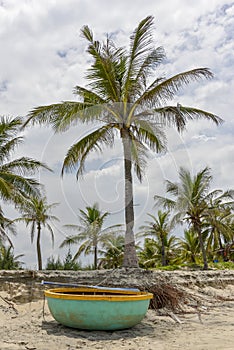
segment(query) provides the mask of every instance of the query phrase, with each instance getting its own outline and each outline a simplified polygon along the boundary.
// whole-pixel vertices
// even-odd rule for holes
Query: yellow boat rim
[[[123,290],[121,289],[117,290],[103,289],[101,290],[97,288],[66,288],[56,288],[45,290],[44,293],[47,298],[52,298],[68,300],[95,300],[99,301],[103,300],[110,301],[133,301],[144,300],[153,298],[153,294],[151,293],[141,291],[137,292],[128,290]]]

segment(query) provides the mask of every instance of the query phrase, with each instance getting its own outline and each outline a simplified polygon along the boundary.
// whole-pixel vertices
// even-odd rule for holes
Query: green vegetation
[[[82,268],[81,264],[77,262],[75,262],[70,251],[70,249],[62,262],[59,256],[56,260],[53,256],[47,259],[47,263],[45,269],[48,270],[73,270],[78,271],[76,270],[81,270]]]
[[[17,259],[23,257],[23,254],[22,254],[15,256],[14,254],[14,250],[12,246],[10,246],[4,245],[1,241],[0,244],[0,269],[3,270],[14,270],[21,269],[23,263]]]
[[[99,268],[107,268],[105,269],[117,268],[121,267],[123,263],[124,251],[124,236],[122,235],[116,235],[108,238],[108,239],[104,241],[102,246],[102,250],[100,250],[100,254],[103,255],[99,260]]]

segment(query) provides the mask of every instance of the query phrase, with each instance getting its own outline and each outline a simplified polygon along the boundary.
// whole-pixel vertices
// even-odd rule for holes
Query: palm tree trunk
[[[37,249],[38,265],[38,270],[42,270],[42,258],[41,253],[40,242],[41,230],[41,226],[39,221],[37,224]]]
[[[125,241],[124,256],[123,263],[123,267],[129,267],[133,268],[138,267],[138,259],[136,254],[135,241],[133,230],[134,222],[133,194],[133,187],[132,174],[131,169],[132,171],[131,148],[131,140],[126,129],[122,129],[121,135],[122,139],[124,154],[124,162],[125,184],[125,220],[126,226]]]
[[[199,223],[195,223],[194,228],[196,233],[197,231],[199,240],[200,246],[200,248],[202,253],[203,261],[203,268],[204,270],[208,270],[208,265],[206,252],[203,239],[202,234],[201,228],[201,224]]]
[[[166,266],[167,265],[165,253],[165,246],[164,237],[165,236],[161,235],[161,246],[162,262],[162,266]]]
[[[94,251],[94,268],[96,271],[97,267],[97,247],[95,244]]]

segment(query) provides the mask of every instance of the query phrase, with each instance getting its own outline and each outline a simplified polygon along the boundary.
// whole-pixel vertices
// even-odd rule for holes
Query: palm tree
[[[166,256],[166,251],[165,247],[166,243],[168,240],[170,232],[174,227],[173,223],[169,221],[169,212],[162,212],[160,209],[157,214],[157,217],[153,215],[149,214],[148,215],[152,220],[153,221],[148,221],[147,220],[146,225],[140,227],[140,230],[142,230],[142,235],[145,236],[149,236],[155,237],[158,242],[160,242],[161,250],[161,260],[162,266],[164,266],[168,265],[168,260]]]
[[[210,193],[209,204],[210,209],[204,223],[207,231],[208,236],[207,247],[210,250],[216,251],[223,252],[223,260],[227,259],[224,255],[225,251],[224,247],[226,243],[231,241],[233,236],[233,230],[230,223],[234,216],[232,211],[233,205],[233,198],[234,194],[233,191],[227,191],[217,190]]]
[[[159,237],[151,238],[145,238],[144,244],[144,248],[139,252],[140,264],[142,267],[151,268],[159,266],[167,266],[171,264],[177,264],[179,259],[178,255],[177,242],[177,238],[173,235],[169,236],[164,237],[163,249],[162,246],[162,241]],[[165,265],[162,265],[162,251],[164,248],[165,259]]]
[[[179,173],[180,183],[174,183],[167,180],[166,185],[166,192],[175,197],[175,200],[155,195],[156,204],[161,205],[168,209],[174,209],[176,213],[174,218],[176,221],[183,220],[189,223],[190,226],[196,233],[198,237],[204,265],[204,270],[208,269],[207,255],[203,237],[205,226],[210,217],[213,209],[210,205],[210,200],[217,194],[217,190],[209,191],[212,178],[209,167],[207,167],[200,171],[194,176],[187,170],[181,166]]]
[[[8,241],[9,245],[13,248],[13,244],[9,236],[9,232],[10,233],[14,235],[16,234],[16,230],[15,225],[12,220],[11,220],[8,218],[6,218],[0,206],[0,243],[3,242]]]
[[[17,260],[23,256],[23,254],[21,254],[16,256],[14,255],[14,251],[12,245],[8,246],[4,244],[0,241],[0,269],[3,270],[14,270],[19,269],[21,268],[23,263],[21,261]]]
[[[82,225],[65,225],[65,227],[73,230],[78,231],[78,234],[69,236],[64,240],[60,246],[61,248],[67,246],[78,243],[83,242],[74,256],[73,260],[76,260],[83,252],[86,256],[93,252],[94,256],[94,269],[97,269],[98,253],[98,247],[99,243],[103,243],[107,241],[110,237],[116,233],[116,229],[119,232],[121,225],[116,225],[110,226],[104,229],[103,228],[104,223],[109,213],[107,212],[102,213],[99,208],[98,204],[95,202],[93,206],[87,206],[85,211],[80,209],[80,213],[79,220]]]
[[[45,164],[27,157],[23,157],[11,160],[11,156],[17,146],[23,142],[23,136],[18,136],[22,123],[22,118],[9,118],[1,117],[0,120],[0,197],[3,201],[12,203],[18,207],[22,205],[27,198],[38,195],[39,193],[39,188],[40,184],[35,179],[27,176],[34,174],[40,167],[50,170]],[[2,209],[0,204],[0,211]]]
[[[199,241],[198,237],[192,229],[188,230],[184,230],[184,237],[178,241],[178,248],[179,246],[182,261],[188,263],[197,264],[199,260],[200,254],[200,248]]]
[[[22,217],[16,219],[13,221],[23,221],[27,227],[31,225],[31,242],[33,243],[35,232],[37,232],[36,244],[37,254],[38,266],[38,270],[42,270],[42,262],[41,245],[40,240],[41,242],[41,236],[42,228],[46,229],[51,233],[52,245],[54,242],[54,232],[52,227],[49,221],[60,221],[56,216],[50,214],[51,210],[59,204],[57,203],[47,204],[46,197],[37,198],[39,197],[34,197],[29,200],[25,201],[24,205],[21,209]]]
[[[100,253],[104,255],[101,257],[99,263],[99,267],[101,267],[109,269],[114,268],[118,268],[122,266],[124,253],[124,236],[122,235],[116,235],[118,236],[113,236],[106,240],[103,244],[102,250],[100,250]]]
[[[153,23],[153,17],[149,16],[141,21],[130,37],[130,45],[129,50],[116,46],[109,36],[102,42],[95,40],[92,32],[87,25],[82,28],[81,33],[88,43],[87,53],[92,57],[92,63],[85,78],[91,83],[86,87],[76,86],[74,92],[79,101],[65,101],[61,103],[37,107],[31,111],[25,124],[51,124],[55,132],[64,132],[70,127],[80,122],[96,126],[96,130],[92,131],[72,145],[66,154],[61,172],[77,170],[77,176],[84,173],[86,160],[92,151],[102,151],[103,146],[112,146],[117,135],[122,141],[124,160],[125,198],[125,220],[126,228],[123,267],[138,267],[138,262],[133,231],[134,225],[134,211],[132,169],[133,165],[140,182],[144,172],[148,150],[159,152],[165,149],[166,138],[163,131],[164,126],[175,126],[179,132],[184,131],[187,121],[195,119],[204,118],[219,124],[222,120],[213,114],[196,108],[177,105],[163,105],[174,98],[179,89],[193,81],[197,81],[204,78],[211,78],[212,74],[208,68],[198,68],[183,72],[168,78],[155,76],[156,68],[166,58],[162,47],[155,48],[152,35]]]
[[[156,267],[159,261],[161,261],[161,253],[159,257],[158,248],[158,246],[155,240],[151,238],[145,238],[144,242],[144,246],[139,253],[139,263],[141,267],[148,268],[152,268]]]

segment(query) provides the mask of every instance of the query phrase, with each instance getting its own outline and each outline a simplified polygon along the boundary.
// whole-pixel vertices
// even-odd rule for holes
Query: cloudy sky
[[[164,180],[168,179],[174,181],[178,180],[178,170],[180,166],[185,166],[195,173],[206,166],[210,166],[214,177],[213,187],[225,189],[233,188],[234,148],[233,140],[234,130],[234,39],[234,2],[222,0],[153,0],[116,1],[108,0],[0,0],[0,114],[10,116],[25,116],[34,107],[67,100],[74,100],[72,92],[74,85],[85,85],[84,74],[90,62],[85,49],[87,44],[80,36],[80,28],[86,24],[90,26],[99,40],[105,39],[105,33],[111,33],[118,44],[127,46],[130,34],[141,20],[149,14],[155,17],[155,46],[163,46],[166,52],[167,59],[161,69],[168,76],[197,67],[209,67],[215,75],[214,79],[197,84],[192,84],[181,92],[175,102],[200,108],[214,113],[226,120],[222,126],[217,127],[208,122],[201,121],[190,124],[182,136],[172,129],[168,134],[168,153],[159,157],[150,153],[147,171],[142,185],[135,179],[134,188],[136,209],[136,230],[147,218],[146,212],[155,213],[153,198],[154,194],[165,194]],[[44,232],[42,237],[43,255],[44,263],[49,255],[64,257],[66,251],[58,248],[67,233],[62,226],[69,223],[78,223],[77,218],[78,210],[99,201],[101,209],[112,213],[107,224],[124,222],[123,201],[123,182],[122,153],[121,145],[117,141],[115,149],[106,150],[101,154],[92,154],[89,160],[85,177],[77,182],[74,174],[70,174],[61,179],[60,174],[62,161],[69,146],[87,131],[87,127],[81,126],[61,135],[54,135],[50,129],[33,127],[25,130],[25,144],[20,147],[17,154],[30,156],[45,162],[53,169],[54,173],[42,172],[37,176],[45,186],[49,203],[59,202],[60,204],[54,212],[60,219],[60,223],[55,225],[55,245],[52,249],[48,233]],[[16,254],[25,253],[23,260],[29,268],[36,268],[35,247],[31,245],[29,232],[21,225],[17,237],[13,237]],[[6,214],[13,218],[18,214],[10,207],[6,207]]]

